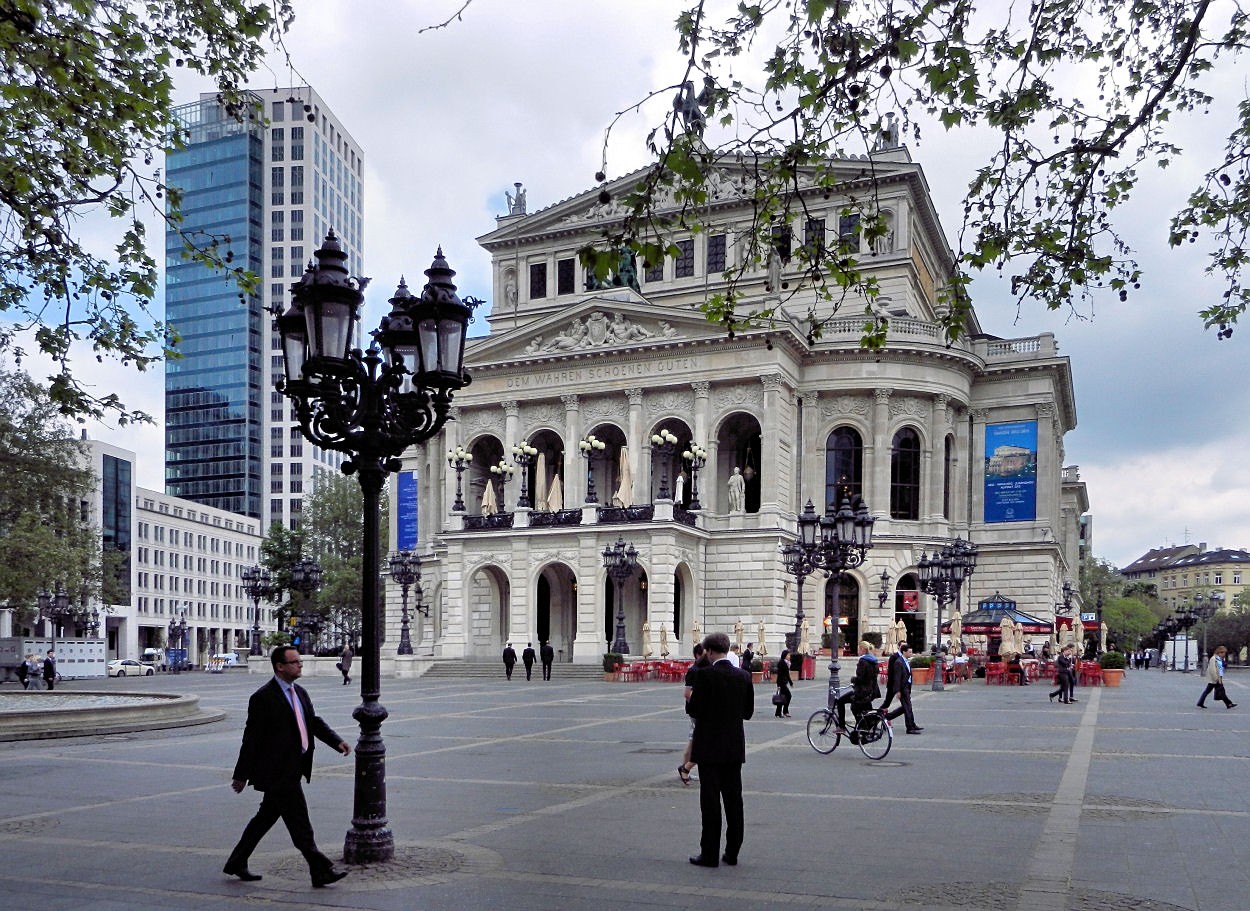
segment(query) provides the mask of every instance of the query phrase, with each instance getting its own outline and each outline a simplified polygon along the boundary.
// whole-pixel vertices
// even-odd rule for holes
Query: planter
[[[763,679],[763,671],[752,671],[751,674],[753,684],[758,684],[762,683]]]
[[[912,679],[913,685],[921,685],[931,683],[932,679],[933,669],[930,667],[919,668],[915,667],[912,670]]]
[[[1124,670],[1116,668],[1105,668],[1102,672],[1103,682],[1105,686],[1112,687],[1120,687],[1124,674]]]
[[[616,682],[619,676],[617,672],[604,672],[604,682]]]

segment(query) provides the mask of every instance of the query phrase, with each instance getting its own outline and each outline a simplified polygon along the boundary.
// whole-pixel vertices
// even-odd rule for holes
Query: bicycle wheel
[[[807,725],[807,739],[814,750],[825,755],[832,753],[838,746],[841,736],[837,731],[835,713],[829,710],[821,708],[814,712],[809,718]]]
[[[892,730],[884,716],[880,711],[873,711],[864,714],[857,725],[858,743],[859,748],[866,757],[873,760],[883,759],[888,753],[892,745]]]

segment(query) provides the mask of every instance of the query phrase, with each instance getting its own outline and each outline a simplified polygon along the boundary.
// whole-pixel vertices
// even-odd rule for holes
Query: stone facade
[[[417,473],[418,538],[430,615],[412,628],[418,655],[496,657],[505,643],[551,641],[563,661],[596,662],[615,637],[616,590],[603,567],[602,550],[620,538],[636,549],[639,571],[622,585],[624,632],[632,653],[641,653],[643,623],[656,653],[663,625],[671,652],[689,655],[693,631],[745,629],[743,637],[776,656],[796,624],[796,581],[784,571],[778,549],[796,536],[796,515],[810,499],[821,512],[842,484],[863,496],[876,519],[873,549],[842,585],[842,635],[852,640],[902,618],[917,648],[934,639],[937,619],[932,598],[914,596],[920,557],[960,535],[980,545],[979,563],[961,598],[965,606],[1000,591],[1030,614],[1051,617],[1065,579],[1076,579],[1078,521],[1088,505],[1076,472],[1063,473],[1063,438],[1076,422],[1070,367],[1051,335],[1005,340],[985,334],[973,313],[963,340],[948,344],[939,328],[941,281],[953,265],[920,169],[898,148],[877,157],[876,204],[891,211],[890,241],[862,251],[883,290],[871,311],[888,320],[888,344],[880,351],[863,350],[864,302],[851,298],[836,312],[803,290],[793,265],[751,265],[741,236],[749,211],[728,187],[710,206],[716,226],[681,243],[682,258],[638,271],[638,286],[588,288],[575,252],[619,216],[591,190],[540,211],[504,216],[480,242],[493,255],[496,299],[488,337],[472,342],[465,358],[474,382],[457,395],[453,416],[437,439],[407,452],[403,470]],[[696,307],[724,284],[723,271],[739,267],[744,306],[776,297],[782,308],[770,324],[731,335],[706,321]],[[814,645],[831,601],[831,583],[816,573],[802,589]],[[986,458],[1010,432],[1025,434],[1005,463],[1019,476],[986,478]],[[845,199],[811,188],[807,208],[837,230]],[[490,471],[524,442],[539,453],[511,479]],[[387,643],[398,642],[398,589],[388,592]],[[461,476],[449,467],[446,453],[460,445],[473,457]],[[808,309],[829,318],[819,338],[808,337]],[[695,443],[707,453],[696,477],[683,455]],[[731,509],[733,475],[743,477],[743,509]],[[589,464],[579,443],[593,435],[602,444]],[[651,443],[663,431],[678,439],[668,451]],[[458,484],[467,509],[453,511]],[[615,195],[632,182],[625,178],[608,188]],[[494,484],[495,515],[485,493]]]

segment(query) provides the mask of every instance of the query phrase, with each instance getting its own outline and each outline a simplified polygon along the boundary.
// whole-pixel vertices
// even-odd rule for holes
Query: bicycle
[[[812,748],[823,755],[831,754],[838,746],[842,737],[845,733],[853,744],[857,744],[865,757],[874,760],[882,760],[889,752],[893,741],[892,727],[884,712],[879,709],[869,709],[857,717],[854,726],[848,731],[838,728],[836,710],[827,707],[816,710],[809,718],[807,724],[807,739]]]

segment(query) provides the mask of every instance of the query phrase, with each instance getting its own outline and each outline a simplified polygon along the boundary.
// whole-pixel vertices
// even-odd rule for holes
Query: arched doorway
[[[910,572],[900,577],[895,593],[895,607],[894,618],[895,622],[901,620],[906,630],[906,639],[918,654],[928,654],[924,614],[921,610],[921,594],[917,577]]]
[[[628,451],[624,432],[613,423],[600,423],[588,432],[588,436],[592,435],[606,446],[594,460],[593,471],[596,497],[595,502],[604,505],[633,505],[632,498],[637,496],[635,483],[639,454]],[[627,493],[631,494],[631,502],[627,504],[613,502],[620,491],[622,476],[621,449],[626,449],[630,472],[632,476]],[[586,467],[584,458],[582,467]]]
[[[487,565],[477,569],[470,575],[466,588],[467,604],[472,605],[468,619],[469,627],[473,632],[469,647],[470,653],[476,656],[497,656],[510,636],[510,583],[507,575],[499,566]]]
[[[843,655],[856,655],[862,627],[859,604],[860,587],[858,581],[848,573],[842,573],[838,591],[840,643]],[[836,579],[830,579],[825,586],[824,620],[821,632],[831,635]]]
[[[688,450],[692,439],[692,432],[685,422],[676,418],[668,418],[656,424],[648,434],[648,439],[665,431],[673,435],[677,440],[672,452],[666,454],[652,450],[649,454],[651,469],[651,494],[649,498],[652,502],[659,497],[662,491],[666,493],[668,498],[677,500],[678,478],[682,476],[680,505],[687,506],[690,501],[690,478],[681,454]]]
[[[537,642],[549,642],[555,651],[557,663],[571,661],[575,634],[576,578],[571,569],[563,564],[552,564],[541,569],[536,585],[534,637]]]
[[[496,465],[503,459],[504,453],[503,445],[498,438],[489,435],[477,438],[469,448],[472,458],[464,479],[464,497],[467,515],[482,515],[482,505],[487,483],[496,483],[495,494],[499,494],[499,488],[490,472],[490,467]],[[505,503],[497,498],[497,511],[505,511]]]
[[[685,642],[693,625],[694,615],[693,595],[695,587],[692,573],[687,563],[683,562],[676,567],[673,577],[673,596],[671,613],[668,619],[671,633],[669,647],[673,655],[689,654],[688,647]]]
[[[541,430],[531,435],[527,443],[539,451],[527,468],[527,488],[534,511],[550,511],[552,507],[565,508],[569,505],[565,501],[566,480],[563,475],[564,444],[559,434],[550,430]],[[553,498],[554,480],[559,477],[559,494]]]
[[[762,461],[762,446],[761,427],[756,417],[747,413],[738,412],[728,416],[721,426],[717,435],[718,459],[715,475],[720,491],[725,491],[735,468],[739,469],[745,481],[745,513],[759,512],[762,471],[772,470],[772,465],[765,466]],[[728,499],[722,499],[725,504],[728,513]]]
[[[621,588],[624,611],[624,631],[626,640],[632,653],[636,653],[641,644],[641,627],[648,581],[646,571],[640,565],[633,576],[625,579]],[[605,572],[602,577],[603,589],[605,593],[604,606],[604,630],[605,650],[610,650],[616,638],[617,630],[617,613],[616,604],[617,590],[615,581]]]

